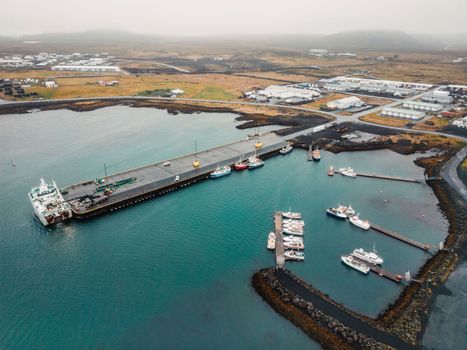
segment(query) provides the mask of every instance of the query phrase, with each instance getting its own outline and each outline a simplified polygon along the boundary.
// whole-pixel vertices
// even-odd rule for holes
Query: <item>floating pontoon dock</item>
[[[64,198],[72,207],[74,217],[79,219],[86,218],[120,209],[197,182],[209,178],[209,174],[219,166],[232,165],[242,156],[246,158],[255,154],[264,159],[275,154],[288,143],[272,132],[268,132],[259,136],[262,146],[258,148],[254,147],[258,141],[257,137],[245,139],[232,143],[169,160],[170,165],[164,165],[167,161],[159,162],[104,177],[104,182],[97,182],[92,180],[72,185],[61,190]],[[196,160],[200,161],[200,166],[195,168],[192,163]]]

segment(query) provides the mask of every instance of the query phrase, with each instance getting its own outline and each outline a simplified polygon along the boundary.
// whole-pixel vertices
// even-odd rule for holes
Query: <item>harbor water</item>
[[[305,262],[285,264],[297,275],[348,307],[374,317],[397,297],[403,287],[373,274],[365,276],[342,265],[339,256],[360,247],[370,250],[374,245],[385,260],[384,268],[399,274],[409,270],[414,274],[430,255],[376,232],[365,231],[325,215],[326,207],[350,203],[366,219],[425,243],[436,244],[446,236],[447,224],[437,206],[437,201],[428,185],[326,175],[327,167],[332,164],[335,168],[351,166],[358,171],[421,178],[424,170],[412,164],[414,157],[399,155],[390,151],[377,151],[334,154],[322,152],[322,162],[306,162],[306,152],[299,150],[267,160],[263,168],[208,181],[114,213],[87,221],[71,221],[53,228],[44,228],[33,215],[26,193],[40,178],[53,179],[62,186],[104,175],[104,162],[109,173],[193,152],[195,138],[201,150],[240,139],[252,131],[235,129],[234,115],[213,113],[171,115],[161,110],[118,106],[82,113],[61,110],[0,117],[0,210],[2,217],[0,232],[0,349],[66,349],[217,348],[278,348],[292,347],[321,348],[297,328],[274,312],[251,288],[251,276],[257,270],[274,264],[273,254],[266,250],[267,234],[273,227],[273,211],[290,209],[301,212],[305,221]]]

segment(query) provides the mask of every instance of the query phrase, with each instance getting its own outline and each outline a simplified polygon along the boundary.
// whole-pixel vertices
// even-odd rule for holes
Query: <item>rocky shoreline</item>
[[[446,162],[458,151],[462,144],[444,142],[442,138],[436,142],[429,139],[418,138],[414,140],[407,139],[399,133],[370,127],[372,132],[380,136],[371,141],[354,143],[340,138],[336,130],[328,130],[326,135],[312,135],[294,140],[296,146],[308,149],[308,144],[313,143],[336,153],[341,152],[380,149],[389,149],[405,155],[437,149],[440,153],[432,156],[415,159],[416,164],[423,167],[428,178],[435,178],[427,181],[438,199],[440,208],[449,222],[448,234],[444,242],[444,248],[436,252],[420,269],[412,282],[404,288],[398,299],[375,319],[371,320],[364,316],[358,317],[366,322],[386,331],[415,347],[419,348],[435,296],[442,291],[443,284],[460,261],[465,258],[467,222],[467,204],[444,181],[437,178]],[[353,343],[347,339],[347,333],[342,334],[341,328],[329,327],[333,325],[331,316],[307,307],[300,298],[295,297],[270,275],[272,270],[262,270],[254,275],[253,284],[258,293],[275,309],[328,349],[346,349],[341,343],[343,341],[352,348],[356,347],[365,348],[359,343]],[[302,313],[309,319],[310,326],[305,321],[297,322],[296,318]],[[368,347],[374,349],[383,349],[388,347],[377,342]],[[276,304],[287,304],[291,309],[286,313],[287,308],[282,305],[279,309]],[[333,336],[322,336],[331,330]]]

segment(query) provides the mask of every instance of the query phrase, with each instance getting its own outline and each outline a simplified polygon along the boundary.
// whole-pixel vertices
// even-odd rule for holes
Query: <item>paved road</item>
[[[459,178],[457,170],[460,164],[467,155],[467,146],[466,146],[461,150],[453,157],[446,163],[445,167],[441,170],[441,175],[446,182],[453,188],[463,197],[464,201],[467,201],[467,189],[463,181]]]

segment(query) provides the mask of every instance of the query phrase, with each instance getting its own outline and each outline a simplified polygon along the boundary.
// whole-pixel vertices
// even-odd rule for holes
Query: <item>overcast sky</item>
[[[467,32],[467,0],[275,0],[72,0],[0,0],[0,35],[16,35],[49,32],[72,32],[101,29],[115,29],[148,34],[191,35],[254,34],[327,33],[365,29],[394,29],[414,33],[450,33]]]

